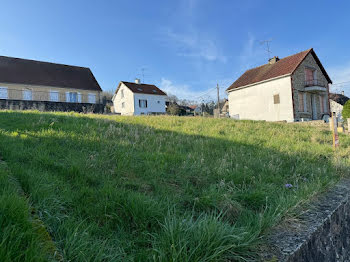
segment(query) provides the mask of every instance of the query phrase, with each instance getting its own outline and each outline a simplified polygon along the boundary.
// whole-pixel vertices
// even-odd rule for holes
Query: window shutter
[[[145,100],[145,106],[147,109],[147,100]]]
[[[277,94],[273,96],[274,100],[274,104],[280,104],[280,98],[279,94]]]
[[[70,102],[70,93],[68,92],[66,92],[66,102]]]
[[[139,98],[139,106],[141,109],[141,100]]]
[[[78,103],[82,103],[82,97],[81,93],[78,93]]]

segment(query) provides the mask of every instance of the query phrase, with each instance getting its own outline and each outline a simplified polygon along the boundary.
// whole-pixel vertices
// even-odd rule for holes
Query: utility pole
[[[219,96],[219,86],[217,82],[217,109],[218,119],[220,116],[220,104],[218,103],[220,103],[219,99],[220,101]]]

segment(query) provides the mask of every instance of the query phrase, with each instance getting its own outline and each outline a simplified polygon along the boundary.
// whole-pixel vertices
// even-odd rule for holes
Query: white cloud
[[[162,77],[160,85],[160,89],[164,91],[169,95],[174,95],[180,99],[192,100],[193,101],[199,102],[203,100],[206,101],[212,100],[216,98],[216,92],[215,88],[209,88],[204,90],[196,91],[192,89],[189,85],[183,84],[181,85],[175,84],[170,80],[163,78]]]
[[[177,51],[177,55],[185,57],[199,58],[208,61],[219,61],[225,63],[227,62],[227,58],[222,52],[213,39],[206,36],[200,34],[194,30],[188,33],[176,33],[170,29],[167,29],[164,34],[166,39],[165,40],[168,44],[172,45]]]
[[[258,43],[255,37],[252,33],[248,33],[248,38],[246,42],[244,44],[243,49],[240,55],[240,59],[242,71],[246,71],[248,69],[261,65],[262,58],[264,57],[264,53],[266,53],[263,48],[259,43],[259,48],[257,45]],[[265,54],[266,58],[268,56]]]

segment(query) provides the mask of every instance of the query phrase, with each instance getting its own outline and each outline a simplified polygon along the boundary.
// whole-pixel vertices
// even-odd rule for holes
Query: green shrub
[[[348,100],[345,104],[343,108],[342,114],[342,118],[345,120],[349,118],[350,118],[350,100]]]

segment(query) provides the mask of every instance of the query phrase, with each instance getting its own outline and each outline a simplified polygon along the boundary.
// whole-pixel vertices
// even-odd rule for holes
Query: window
[[[8,91],[7,87],[0,87],[0,99],[7,99],[8,97]]]
[[[157,101],[158,104],[160,104],[160,101]]]
[[[140,98],[139,103],[139,107],[142,108],[147,108],[147,100],[141,100]]]
[[[125,108],[125,102],[122,103],[122,108]]]
[[[32,100],[32,90],[28,89],[24,89],[23,92],[23,100]]]
[[[124,98],[124,90],[122,88],[121,93],[121,98]]]
[[[273,96],[274,100],[274,104],[280,104],[280,98],[279,94],[277,94]]]
[[[50,91],[50,101],[57,102],[59,101],[59,92],[57,91]]]
[[[70,102],[75,103],[78,101],[77,98],[77,93],[75,92],[66,92],[66,102]]]
[[[96,102],[96,95],[91,93],[89,93],[88,96],[88,103],[90,103],[95,104]]]
[[[82,97],[81,93],[78,93],[78,103],[82,103]]]
[[[305,102],[304,98],[304,94],[301,92],[299,92],[298,95],[299,102],[299,106],[298,108],[299,112],[304,112],[305,108],[304,110],[304,102],[305,104],[304,100]]]
[[[324,100],[322,95],[319,95],[320,110],[321,113],[324,113],[325,112],[324,108],[325,110]]]

